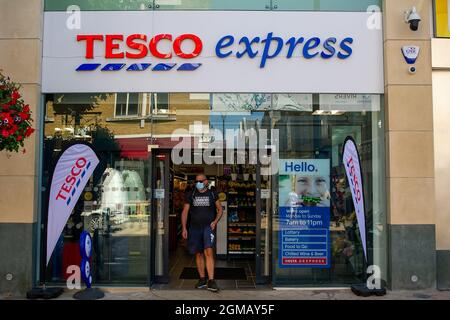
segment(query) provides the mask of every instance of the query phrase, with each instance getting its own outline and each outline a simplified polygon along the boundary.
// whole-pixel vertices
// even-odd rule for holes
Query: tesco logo
[[[136,34],[130,35],[125,39],[124,35],[77,35],[77,42],[85,42],[86,49],[85,54],[85,59],[94,59],[94,42],[105,42],[105,48],[104,57],[107,59],[141,59],[147,57],[149,53],[155,58],[164,59],[168,59],[172,58],[172,52],[161,52],[157,49],[160,41],[168,41],[172,43],[173,52],[177,56],[184,59],[192,59],[200,55],[203,47],[203,43],[199,37],[193,34],[183,34],[175,38],[170,34],[160,34],[156,35],[150,39],[144,34]],[[187,53],[182,51],[182,43],[185,41],[192,41],[195,45],[192,52]]]
[[[81,183],[81,179],[85,177],[87,168],[88,170],[92,163],[83,157],[79,157],[75,162],[71,168],[69,172],[65,178],[56,196],[56,200],[61,200],[66,201],[66,204],[69,205],[73,196],[75,195],[77,189]]]
[[[360,182],[356,174],[356,169],[354,163],[353,157],[350,157],[347,161],[346,165],[347,165],[351,179],[351,182],[356,200],[356,203],[360,204],[359,203],[361,200],[361,195],[362,197]]]
[[[318,59],[328,60],[335,58],[342,60],[348,59],[353,53],[354,38],[350,37],[339,39],[335,37],[329,37],[325,39],[318,37],[291,37],[287,39],[274,35],[272,31],[264,37],[252,37],[242,36],[238,38],[232,35],[225,35],[216,41],[214,53],[218,59],[225,59],[229,57],[234,57],[238,59],[246,58],[259,60],[259,68],[264,68],[270,60],[281,56],[287,59],[301,57],[307,60]],[[104,43],[103,57],[107,59],[144,59],[151,56],[157,59],[167,60],[176,57],[188,60],[199,57],[203,49],[203,43],[200,37],[194,34],[187,33],[175,36],[171,34],[159,34],[149,37],[144,34],[131,34],[126,37],[120,34],[104,34],[77,35],[76,41],[85,45],[85,58],[91,60],[96,56],[95,43]],[[151,71],[168,71],[175,67],[177,63],[166,62],[156,64]],[[134,63],[125,70],[130,71],[144,71],[150,67],[152,63]],[[118,71],[125,67],[126,63],[109,63],[100,70],[105,71]],[[192,71],[197,69],[203,64],[199,63],[184,63],[176,70],[181,71]],[[88,63],[78,67],[77,71],[94,71],[102,64]],[[158,46],[160,42],[168,42],[171,46],[171,50],[162,51]],[[189,52],[185,52],[182,45],[186,42],[193,43],[193,48]]]

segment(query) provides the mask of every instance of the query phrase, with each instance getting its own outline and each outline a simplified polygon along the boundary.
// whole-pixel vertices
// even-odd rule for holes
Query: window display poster
[[[331,252],[330,239],[330,159],[286,159],[280,160],[279,179],[279,268],[329,268]]]

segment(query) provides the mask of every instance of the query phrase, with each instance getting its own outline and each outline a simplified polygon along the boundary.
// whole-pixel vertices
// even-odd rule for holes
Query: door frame
[[[261,171],[262,166],[259,155],[259,148],[258,153],[256,169],[256,233],[255,276],[255,283],[258,285],[266,285],[271,283],[272,279],[272,248],[273,244],[272,239],[272,229],[273,209],[271,206],[271,212],[266,211],[267,227],[269,230],[267,239],[265,240],[268,247],[269,261],[268,275],[263,274],[263,262],[264,255],[262,255],[262,235],[263,229],[261,228],[262,222],[262,215],[261,217],[262,209],[261,186],[262,182]],[[271,182],[270,199],[273,205],[273,185]],[[270,149],[266,151],[271,155]],[[271,175],[268,179],[272,179]]]
[[[151,163],[150,167],[151,167],[150,177],[151,181],[151,222],[150,237],[151,241],[150,248],[150,277],[149,285],[167,283],[170,281],[169,274],[169,223],[170,187],[171,176],[170,173],[170,150],[166,149],[160,149],[156,148],[152,150],[150,159]],[[158,199],[155,197],[156,187],[157,162],[156,157],[161,155],[165,156],[164,161],[164,189],[163,210],[163,227],[164,233],[162,237],[162,260],[163,268],[161,276],[156,274],[156,268],[157,258],[156,254],[157,248],[158,223],[157,204]]]
[[[151,163],[150,166],[151,170],[150,174],[151,184],[151,209],[150,248],[150,269],[149,286],[156,284],[166,284],[170,282],[169,267],[169,225],[171,188],[171,184],[173,175],[171,171],[171,149],[160,149],[156,148],[152,150],[150,159]],[[156,166],[156,157],[159,155],[164,155],[164,179],[165,183],[164,188],[164,209],[163,216],[164,232],[162,244],[163,244],[163,275],[156,275],[156,264],[157,262],[156,251],[158,227],[156,199],[155,196],[157,167]],[[272,271],[269,267],[269,276],[262,275],[262,264],[263,262],[261,252],[262,233],[261,226],[262,219],[261,214],[262,203],[261,194],[261,164],[258,156],[256,167],[256,215],[255,266],[255,282],[258,286],[271,283]],[[272,264],[272,223],[269,222],[267,227],[269,228],[269,239],[265,239],[269,248],[269,255],[270,264]],[[271,190],[271,195],[274,193]]]

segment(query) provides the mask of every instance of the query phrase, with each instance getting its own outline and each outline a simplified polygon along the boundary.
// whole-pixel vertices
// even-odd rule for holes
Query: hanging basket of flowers
[[[9,77],[4,76],[0,70],[0,151],[18,152],[21,147],[24,147],[24,140],[29,137],[35,131],[32,127],[32,122],[30,106],[24,102],[19,91],[20,87],[19,85],[11,81]]]

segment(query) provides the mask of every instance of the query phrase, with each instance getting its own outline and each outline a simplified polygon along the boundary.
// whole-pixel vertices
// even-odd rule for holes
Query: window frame
[[[114,119],[133,118],[138,118],[140,115],[140,111],[142,108],[144,96],[139,93],[132,93],[134,92],[121,93],[119,92],[114,94],[115,95],[114,102]],[[117,106],[118,106],[117,102],[117,98],[119,94],[126,94],[126,110],[125,115],[117,115]],[[136,114],[131,115],[129,114],[129,110],[130,94],[137,94],[138,96],[138,103],[137,107]]]
[[[151,111],[150,114],[157,115],[169,115],[173,112],[171,112],[170,103],[170,95],[169,93],[153,92],[155,93],[151,93],[150,106]],[[158,95],[167,95],[167,108],[163,109],[159,109],[158,106]],[[168,110],[165,112],[160,112],[160,110]]]

